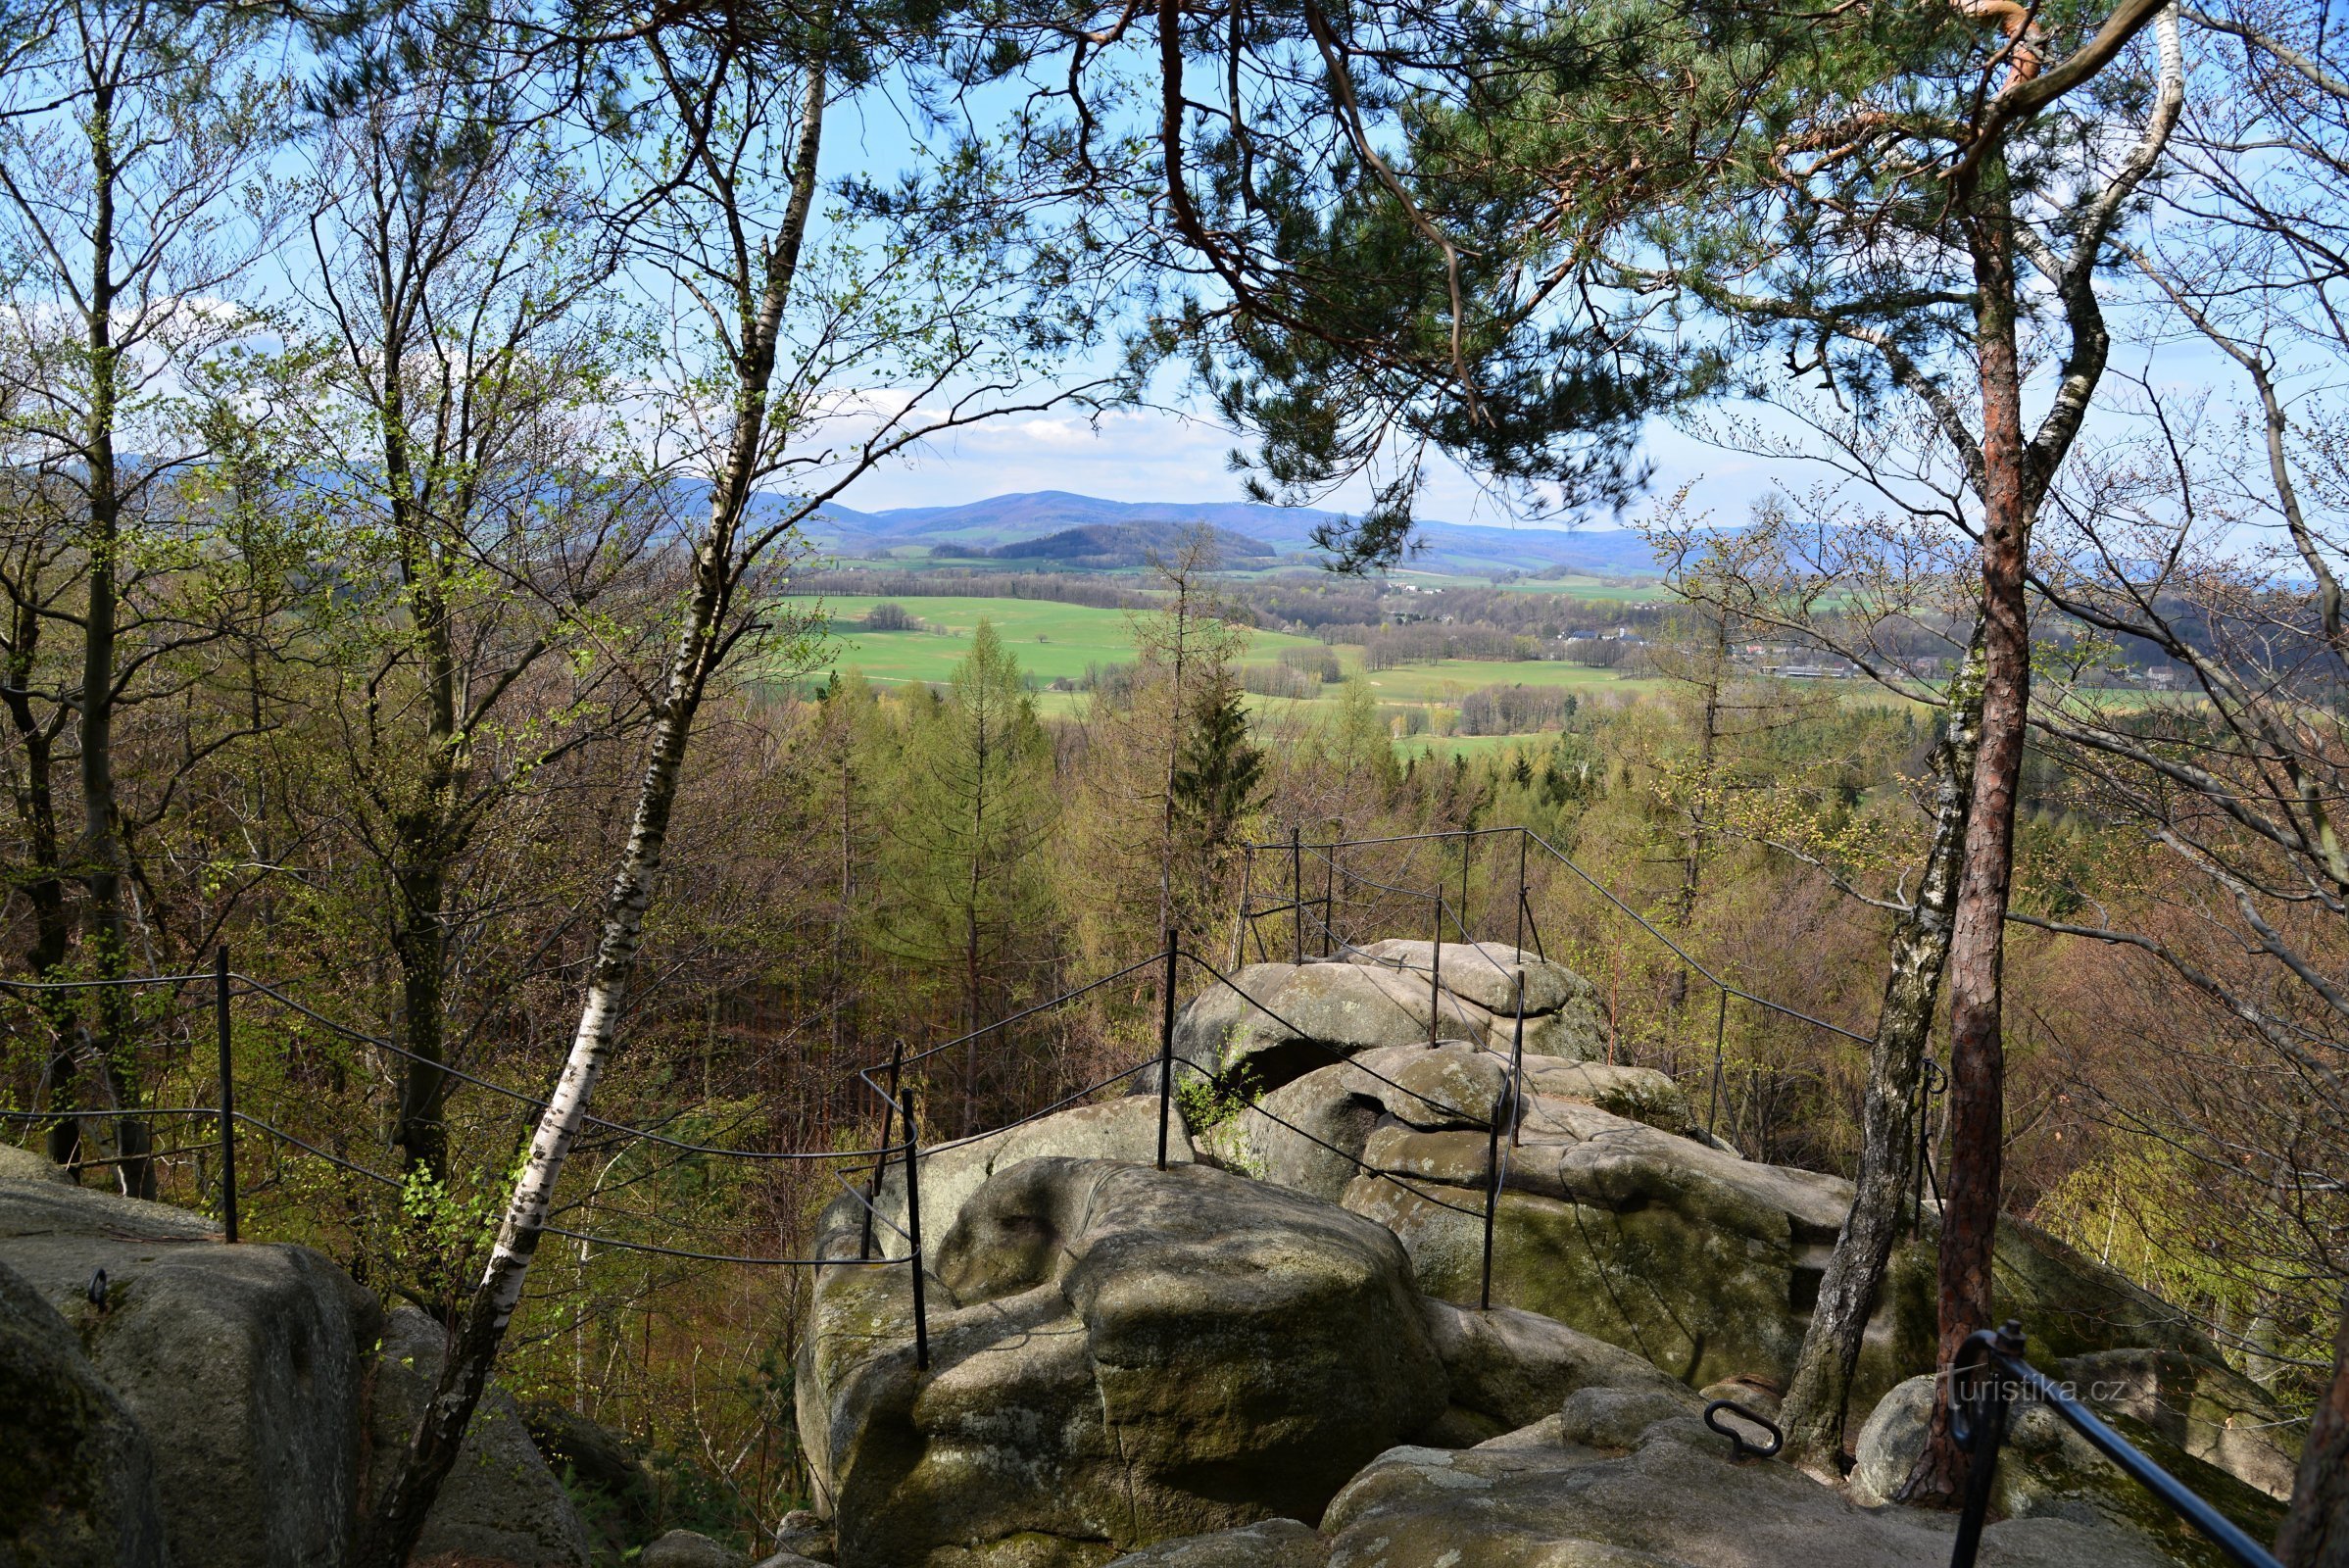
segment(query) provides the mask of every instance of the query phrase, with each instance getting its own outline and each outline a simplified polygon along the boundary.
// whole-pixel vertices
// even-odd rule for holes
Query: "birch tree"
[[[1044,334],[1004,230],[958,234],[952,216],[921,235],[824,236],[818,158],[838,93],[871,79],[892,49],[918,38],[830,10],[753,30],[666,18],[634,24],[646,91],[632,134],[612,149],[639,186],[618,217],[636,268],[670,291],[680,324],[669,348],[674,383],[668,449],[707,494],[708,515],[692,535],[689,589],[666,621],[674,641],[664,671],[645,694],[650,719],[632,817],[600,910],[576,1026],[561,1072],[532,1133],[486,1265],[463,1310],[443,1371],[406,1452],[396,1457],[372,1507],[360,1559],[373,1568],[403,1563],[456,1456],[518,1301],[587,1107],[619,1039],[625,996],[657,887],[693,725],[712,680],[773,626],[757,594],[757,570],[808,517],[877,465],[938,433],[1017,410],[1051,407],[1066,390],[1022,397],[1028,352]]]

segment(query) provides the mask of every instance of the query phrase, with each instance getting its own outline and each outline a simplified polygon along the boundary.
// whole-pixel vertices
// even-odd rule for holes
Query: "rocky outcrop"
[[[356,1497],[365,1376],[379,1318],[375,1301],[325,1257],[298,1246],[220,1244],[205,1218],[175,1208],[46,1181],[0,1181],[0,1257],[73,1326],[92,1367],[146,1438],[171,1561],[179,1568],[311,1568],[342,1562]]]
[[[478,1568],[586,1568],[590,1551],[585,1528],[569,1498],[540,1453],[512,1396],[493,1387],[485,1391],[412,1555],[417,1565],[456,1564]],[[401,1307],[385,1320],[368,1419],[371,1453],[388,1456],[404,1450],[443,1365],[447,1340],[440,1326],[413,1307]],[[381,1476],[367,1477],[370,1498]]]
[[[1001,1169],[964,1201],[955,1227],[935,1250],[929,1302],[932,1371],[912,1368],[909,1278],[901,1266],[825,1269],[799,1379],[801,1433],[837,1531],[842,1565],[1087,1565],[1161,1538],[1283,1517],[1311,1520],[1366,1460],[1399,1441],[1466,1446],[1533,1420],[1583,1391],[1609,1390],[1684,1415],[1699,1402],[1688,1389],[1635,1355],[1529,1312],[1473,1312],[1420,1296],[1393,1235],[1329,1203],[1198,1164],[1173,1168],[1048,1156]],[[861,1211],[846,1200],[827,1214],[826,1255],[855,1258]],[[1248,1550],[1280,1544],[1259,1531]]]
[[[638,1559],[638,1568],[748,1568],[748,1558],[742,1553],[697,1532],[674,1528],[645,1545]]]
[[[919,1197],[924,1233],[934,1243],[953,1229],[966,1200],[996,1172],[1044,1155],[1155,1164],[1159,1122],[1157,1101],[1129,1097],[1059,1112],[1003,1132],[943,1145],[920,1152]],[[892,1164],[883,1176],[872,1207],[880,1217],[873,1230],[875,1252],[903,1256],[906,1211],[903,1164]],[[1179,1112],[1171,1117],[1168,1144],[1169,1163],[1190,1163],[1196,1155]]]
[[[1518,1568],[1537,1563],[1640,1564],[1644,1568],[1742,1568],[1752,1564],[1802,1564],[1806,1568],[1939,1568],[1950,1560],[1950,1516],[1892,1509],[1866,1510],[1781,1463],[1731,1460],[1727,1444],[1688,1414],[1671,1414],[1617,1433],[1591,1433],[1569,1403],[1562,1424],[1587,1437],[1515,1436],[1462,1452],[1404,1447],[1380,1456],[1335,1499],[1320,1522],[1331,1567],[1379,1563],[1386,1568]],[[2151,1568],[2167,1559],[2128,1534],[2065,1521],[2025,1521],[1992,1526],[1981,1561],[2016,1568]]]
[[[17,1160],[0,1177],[0,1317],[32,1365],[53,1366],[57,1403],[24,1403],[24,1432],[46,1420],[59,1430],[59,1454],[86,1448],[113,1479],[113,1493],[73,1493],[71,1466],[51,1476],[59,1521],[80,1508],[121,1539],[100,1561],[200,1568],[331,1568],[344,1562],[365,1494],[364,1458],[406,1444],[440,1358],[440,1331],[412,1309],[385,1319],[374,1298],[323,1255],[299,1246],[222,1243],[204,1215],[74,1186]],[[415,1562],[584,1568],[588,1553],[582,1526],[506,1395],[486,1396],[456,1469],[429,1518]],[[160,1521],[156,1550],[143,1547],[147,1518]],[[35,1560],[73,1561],[62,1543]],[[0,1520],[18,1492],[0,1484]]]
[[[1746,1160],[1707,1138],[1674,1083],[1648,1070],[1528,1056],[1513,1141],[1502,1140],[1502,1191],[1496,1207],[1493,1298],[1617,1345],[1693,1386],[1734,1378],[1782,1389],[1788,1380],[1852,1190],[1839,1178]],[[1464,1043],[1372,1048],[1290,1081],[1202,1134],[1207,1156],[1375,1219],[1403,1241],[1421,1290],[1453,1302],[1480,1299],[1493,1120],[1510,1116],[1508,1056]],[[2295,1458],[2267,1396],[2232,1370],[2186,1316],[2027,1225],[2004,1222],[1997,1249],[1998,1309],[2027,1323],[2036,1354],[2094,1373],[2078,1380],[2105,1391],[2180,1448],[2278,1496],[2288,1492]],[[1868,1331],[1854,1384],[1854,1411],[1864,1411],[1902,1379],[1932,1367],[1936,1349],[1933,1256],[1936,1225],[1929,1209],[1923,1236],[1896,1250]]]
[[[167,1568],[166,1536],[148,1443],[127,1408],[87,1360],[72,1327],[30,1284],[0,1264],[0,1568]]]
[[[1313,1528],[1290,1521],[1163,1542],[1115,1561],[1111,1568],[1528,1568],[1534,1565],[1585,1568],[1748,1568],[1797,1563],[1806,1568],[1941,1568],[1951,1557],[1951,1515],[1864,1506],[1778,1462],[1733,1459],[1729,1446],[1682,1404],[1658,1400],[1651,1392],[1594,1389],[1576,1394],[1544,1420],[1464,1451],[1403,1446],[1383,1453],[1341,1492]],[[2149,1540],[2100,1519],[2031,1517],[1991,1525],[1979,1561],[2001,1568],[2154,1568],[2173,1560]]]
[[[1164,1542],[1115,1559],[1116,1568],[1322,1568],[1328,1561],[1328,1545],[1313,1529],[1296,1520],[1274,1519],[1254,1525]]]
[[[2031,1402],[2014,1408],[1994,1478],[1993,1510],[2014,1519],[2061,1519],[2088,1525],[2118,1526],[2149,1540],[2176,1560],[2221,1568],[2227,1560],[2046,1407]],[[1901,1384],[1876,1405],[1857,1440],[1850,1491],[1863,1502],[1882,1503],[1896,1495],[1924,1448],[1935,1379],[1922,1375]],[[2264,1492],[2178,1447],[2154,1427],[2108,1406],[2101,1413],[2129,1443],[2262,1541],[2274,1540],[2284,1507]]]
[[[1211,986],[1190,1002],[1177,1020],[1173,1049],[1182,1061],[1262,1094],[1368,1051],[1451,1039],[1507,1052],[1515,1037],[1514,980],[1521,969],[1526,977],[1524,1051],[1531,1057],[1586,1059],[1604,1054],[1606,1031],[1593,987],[1567,968],[1504,945],[1444,945],[1431,976],[1432,942],[1389,941],[1353,951],[1345,960],[1247,964],[1227,986]]]
[[[914,1375],[905,1269],[824,1269],[799,1381],[802,1439],[838,1529],[838,1557],[845,1567],[984,1564],[1043,1568],[1097,1564],[1131,1544],[1276,1516],[1314,1514],[1371,1455],[1437,1421],[1447,1406],[1445,1371],[1395,1238],[1335,1206],[1212,1169],[1040,1158],[999,1172],[973,1196],[937,1251],[929,1322],[933,1369]],[[856,1211],[846,1201],[829,1211],[825,1254],[855,1256]]]

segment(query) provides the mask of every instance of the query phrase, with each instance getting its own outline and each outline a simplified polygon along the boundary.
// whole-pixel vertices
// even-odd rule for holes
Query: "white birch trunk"
[[[401,1568],[457,1455],[523,1287],[565,1163],[610,1053],[662,856],[692,725],[722,643],[723,622],[745,564],[734,559],[740,523],[759,471],[766,407],[780,330],[812,201],[827,84],[821,62],[811,66],[789,203],[781,229],[762,251],[763,276],[742,279],[746,316],[733,428],[725,463],[713,486],[709,528],[696,547],[693,597],[668,670],[625,848],[603,905],[595,962],[563,1071],[541,1113],[492,1252],[408,1451],[379,1493],[356,1560],[362,1568]]]

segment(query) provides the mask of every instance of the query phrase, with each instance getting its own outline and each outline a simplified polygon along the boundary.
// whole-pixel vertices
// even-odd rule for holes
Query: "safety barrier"
[[[2009,1411],[2020,1394],[2042,1403],[2129,1477],[2242,1568],[2281,1568],[2275,1557],[2208,1502],[2157,1465],[2059,1385],[2027,1363],[2023,1326],[2011,1318],[2000,1329],[1979,1331],[1965,1341],[1949,1371],[1951,1435],[1969,1455],[1965,1494],[1951,1560],[1953,1568],[1974,1568],[1990,1505],[1995,1469],[2007,1433]]]

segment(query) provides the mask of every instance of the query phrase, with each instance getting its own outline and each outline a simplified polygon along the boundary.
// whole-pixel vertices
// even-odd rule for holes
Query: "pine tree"
[[[960,1027],[968,1032],[1001,1011],[1012,977],[1047,921],[1048,888],[1038,854],[1054,824],[1051,746],[1022,684],[1017,664],[989,620],[980,620],[970,653],[956,665],[946,697],[913,696],[905,740],[905,791],[887,810],[889,895],[875,942],[898,956],[958,970]],[[975,1052],[966,1054],[962,1097],[964,1124],[973,1122],[979,1094]]]
[[[1192,882],[1200,893],[1210,897],[1238,837],[1239,826],[1257,802],[1263,788],[1265,756],[1250,738],[1240,686],[1228,669],[1218,671],[1189,725],[1172,782],[1172,793],[1187,853],[1193,863]]]

